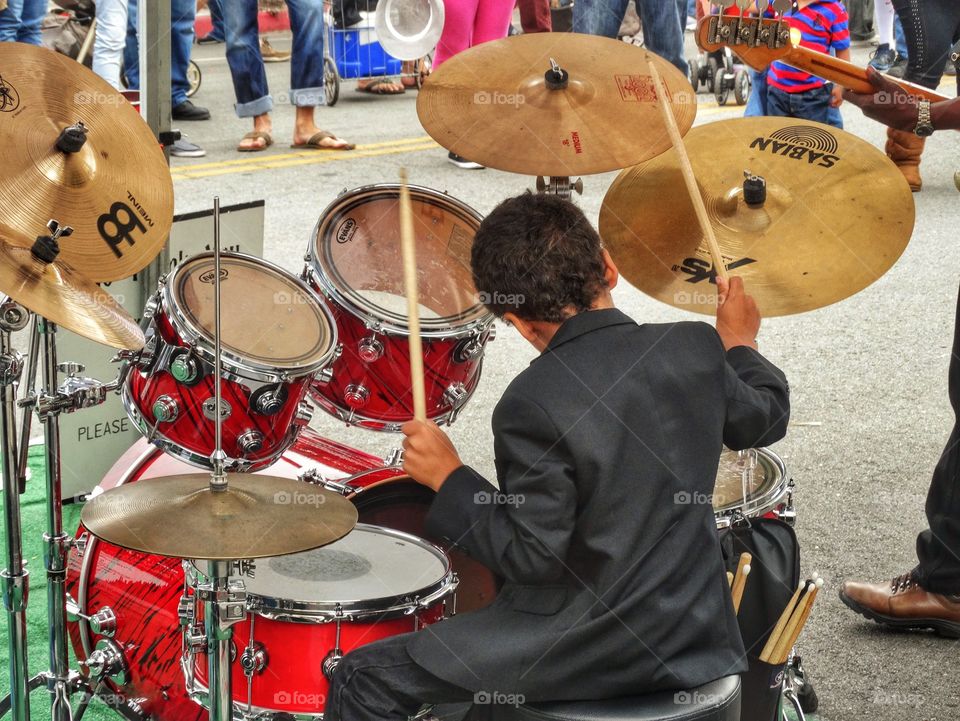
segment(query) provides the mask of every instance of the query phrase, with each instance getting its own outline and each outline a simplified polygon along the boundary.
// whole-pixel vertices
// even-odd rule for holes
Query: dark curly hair
[[[607,287],[601,240],[597,232],[577,206],[554,195],[528,193],[502,201],[481,223],[473,242],[471,263],[474,282],[481,302],[499,318],[509,311],[526,320],[561,323],[572,313],[587,310]]]

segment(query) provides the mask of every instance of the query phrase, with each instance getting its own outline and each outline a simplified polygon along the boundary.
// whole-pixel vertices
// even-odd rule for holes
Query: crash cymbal
[[[226,474],[228,490],[216,492],[210,489],[210,474],[197,473],[154,478],[116,487],[90,499],[81,512],[81,521],[92,534],[112,544],[147,553],[180,558],[219,560],[260,558],[295,553],[323,546],[347,535],[357,522],[357,510],[351,502],[339,494],[297,480],[252,474]]]
[[[478,45],[447,60],[428,77],[417,98],[417,111],[423,127],[443,147],[473,161],[502,170],[533,175],[572,176],[610,171],[645,161],[671,147],[671,140],[663,125],[647,63],[654,61],[669,92],[681,134],[691,128],[696,112],[695,93],[684,75],[669,63],[639,47],[602,37],[568,33],[540,33],[515,36]],[[545,73],[551,70],[551,59],[569,76],[565,84],[550,88]]]
[[[138,350],[144,346],[144,333],[131,316],[118,304],[111,294],[78,273],[58,258],[47,264],[32,254],[30,249],[10,245],[0,238],[0,293],[5,294],[31,311],[71,331],[91,340],[119,349]]]
[[[155,137],[135,109],[115,89],[84,66],[51,50],[20,43],[1,43],[0,50],[0,195],[4,203],[0,231],[14,244],[29,247],[51,218],[76,229],[74,235],[62,245],[62,261],[97,283],[127,278],[147,266],[159,253],[167,239],[172,222],[173,190],[169,169]],[[87,131],[85,142],[73,153],[56,148],[62,130],[80,121]]]
[[[854,294],[876,281],[897,261],[910,239],[914,222],[914,197],[897,167],[877,147],[846,132],[814,122],[784,118],[756,117],[715,122],[692,129],[684,140],[726,266],[732,274],[742,276],[748,292],[755,297],[762,315],[774,316],[798,313],[829,305]],[[674,152],[670,152],[621,173],[609,188],[600,212],[599,232],[624,278],[643,292],[673,306],[704,314],[715,314],[715,291],[713,266]],[[764,179],[766,186],[764,203],[751,208],[744,200],[745,170]]]

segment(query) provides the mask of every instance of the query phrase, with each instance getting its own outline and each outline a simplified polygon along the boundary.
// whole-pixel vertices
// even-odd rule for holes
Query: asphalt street
[[[917,221],[912,241],[895,267],[871,287],[839,304],[802,315],[766,320],[760,334],[761,351],[786,372],[792,387],[793,422],[787,438],[775,446],[797,484],[798,528],[806,576],[817,570],[827,581],[799,647],[821,702],[821,717],[834,721],[863,719],[945,721],[960,717],[960,691],[953,673],[960,645],[926,634],[896,633],[880,629],[844,608],[836,594],[843,579],[889,579],[913,567],[915,535],[926,526],[922,507],[931,472],[952,425],[946,389],[960,262],[956,244],[960,212],[953,174],[960,166],[960,135],[939,132],[929,140],[923,164],[925,190],[916,197]],[[412,182],[447,192],[485,214],[502,198],[532,188],[533,178],[491,170],[465,171],[446,163],[446,152],[430,140],[416,118],[414,91],[398,97],[377,97],[353,92],[354,82],[345,80],[337,106],[317,109],[318,124],[359,145],[353,153],[314,153],[290,150],[294,112],[285,100],[290,67],[283,63],[267,65],[276,104],[273,147],[262,153],[240,155],[233,148],[250,126],[235,116],[233,91],[222,45],[197,47],[195,57],[203,72],[202,86],[194,101],[211,109],[212,121],[179,124],[190,140],[207,149],[207,158],[173,160],[177,213],[209,208],[215,194],[226,204],[266,199],[265,258],[298,272],[313,228],[324,208],[344,189],[397,180],[400,166],[408,168]],[[490,415],[507,382],[531,360],[535,352],[511,329],[501,325],[496,341],[488,345],[481,386],[449,433],[465,461],[486,474],[493,475]],[[694,317],[651,299],[623,282],[615,291],[616,303],[639,322],[664,322]],[[398,437],[349,428],[319,413],[313,424],[332,438],[383,455],[399,445]],[[580,205],[595,222],[604,194],[614,177],[613,173],[586,177]],[[882,147],[884,130],[847,105],[842,108],[846,129]],[[701,95],[697,124],[738,116],[743,108],[717,106],[711,95]],[[289,48],[288,34],[269,36],[275,48]],[[854,61],[864,65],[870,47],[854,48]],[[865,196],[872,192],[867,178],[858,191]]]

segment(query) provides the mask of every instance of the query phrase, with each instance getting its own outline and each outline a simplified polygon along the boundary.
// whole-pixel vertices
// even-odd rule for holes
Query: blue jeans
[[[898,14],[895,13],[894,25],[896,50],[898,54],[904,58],[908,58],[907,45],[902,23]]]
[[[42,20],[47,10],[47,0],[8,0],[8,7],[0,13],[0,41],[15,41],[40,46],[41,42],[41,26]]]
[[[187,74],[194,37],[194,27],[196,8],[196,0],[171,0],[171,69],[172,105],[176,107],[186,101],[189,88]],[[124,52],[124,67],[127,86],[131,89],[139,89],[139,46],[137,34],[138,24],[138,0],[129,0],[128,14],[127,37]]]
[[[761,116],[767,116],[767,94],[768,90],[767,81],[767,70],[759,71],[749,68],[748,71],[751,82],[751,89],[746,106],[745,105],[744,117]]]
[[[225,32],[221,0],[208,0],[208,9],[210,14],[212,25],[212,29],[207,37],[221,42],[225,40]]]
[[[642,23],[645,48],[670,62],[687,75],[688,69],[684,56],[683,33],[677,3],[670,0],[635,0]],[[573,9],[573,31],[615,38],[623,20],[629,0],[576,0]]]
[[[798,118],[830,124],[830,106],[831,92],[828,85],[798,93],[788,93],[772,85],[768,85],[767,92],[767,115],[772,116]]]
[[[233,81],[236,99],[235,109],[238,117],[253,117],[270,112],[273,107],[273,100],[269,93],[265,70],[259,46],[258,15],[258,0],[231,0],[222,4],[226,36],[226,54]],[[324,29],[322,0],[287,0],[293,40],[291,62],[291,81],[290,102],[299,107],[313,107],[324,103]]]

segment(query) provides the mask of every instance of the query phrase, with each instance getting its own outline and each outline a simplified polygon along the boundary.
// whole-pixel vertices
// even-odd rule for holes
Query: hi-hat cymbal
[[[90,499],[81,512],[81,522],[94,535],[112,544],[142,552],[172,557],[217,560],[262,558],[299,552],[323,546],[344,537],[355,526],[358,516],[355,506],[341,495],[297,480],[252,474],[227,474],[228,487],[223,492],[210,489],[210,474],[197,473],[154,478],[116,487]]]
[[[814,122],[787,118],[755,117],[715,122],[692,129],[684,140],[727,269],[741,277],[765,317],[798,313],[829,305],[857,293],[881,277],[899,258],[911,237],[914,221],[913,195],[896,166],[875,146],[843,131]],[[713,265],[675,154],[670,152],[621,173],[609,189],[600,212],[599,232],[625,279],[648,295],[682,309],[713,315],[717,309]],[[766,197],[762,205],[751,207],[744,200],[745,171],[766,180]]]
[[[163,153],[146,123],[122,95],[84,66],[51,50],[20,43],[1,43],[0,50],[0,194],[5,202],[0,225],[3,235],[18,245],[30,246],[52,218],[75,229],[74,235],[62,243],[62,257],[71,267],[97,283],[127,278],[147,266],[159,253],[167,239],[172,222],[173,200],[172,180]],[[61,131],[79,121],[87,128],[86,140],[77,152],[65,152],[56,147]]]
[[[84,277],[58,258],[48,264],[34,256],[30,249],[9,245],[0,238],[0,292],[42,317],[88,339],[119,349],[138,350],[144,346],[145,338],[143,332],[134,320],[117,302],[110,293]]]
[[[417,98],[417,110],[422,125],[439,144],[457,154],[483,165],[507,171],[535,175],[570,176],[611,171],[636,164],[658,155],[672,145],[662,121],[647,61],[654,62],[668,91],[681,134],[691,128],[696,112],[696,97],[686,77],[677,68],[648,51],[616,40],[583,34],[559,33],[523,34],[478,45],[447,60],[426,81]],[[565,87],[551,89],[545,76],[553,60],[569,76]]]

